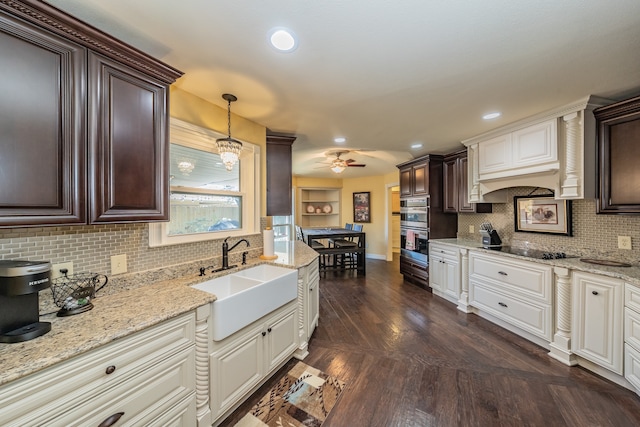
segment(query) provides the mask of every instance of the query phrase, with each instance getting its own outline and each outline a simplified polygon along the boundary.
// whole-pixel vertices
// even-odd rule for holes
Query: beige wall
[[[353,223],[353,192],[371,192],[371,223],[363,223],[363,229],[366,233],[367,245],[367,256],[382,259],[387,259],[390,238],[387,234],[386,226],[391,224],[391,215],[390,211],[391,199],[391,186],[399,183],[399,177],[397,172],[385,175],[361,178],[340,178],[330,179],[308,178],[297,176],[292,177],[294,188],[302,187],[319,188],[341,188],[341,224]]]
[[[194,95],[172,86],[170,96],[170,116],[227,135],[228,129],[227,110]],[[258,124],[233,113],[234,103],[231,107],[231,137],[260,146],[261,150],[261,206],[259,215],[264,216],[266,212],[266,128]]]

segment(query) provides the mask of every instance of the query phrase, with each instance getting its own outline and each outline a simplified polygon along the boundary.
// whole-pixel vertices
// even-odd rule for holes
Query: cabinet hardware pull
[[[505,276],[509,275],[505,272],[503,271],[502,271],[498,271],[498,274]]]
[[[598,292],[596,291],[592,291],[593,296],[594,295],[598,295]]]
[[[503,303],[504,302],[499,302],[498,304],[503,307],[507,308],[508,307],[507,304]]]
[[[116,366],[112,365],[111,365],[107,367],[105,372],[106,372],[107,375],[111,374],[116,371]]]
[[[268,328],[267,330],[270,334],[272,332],[272,328]]]
[[[119,412],[110,416],[106,419],[100,424],[99,423],[98,427],[108,427],[113,425],[118,422],[118,421],[124,414],[124,412]]]
[[[261,333],[263,337],[266,336],[266,332],[265,331],[261,331],[263,332]]]

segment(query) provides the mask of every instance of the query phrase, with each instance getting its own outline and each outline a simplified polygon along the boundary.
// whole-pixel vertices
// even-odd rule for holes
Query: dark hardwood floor
[[[397,259],[392,262],[367,260],[367,277],[359,277],[349,273],[335,276],[330,273],[320,281],[320,322],[310,342],[310,354],[303,362],[348,382],[346,389],[322,427],[505,426],[640,426],[640,396],[579,367],[568,367],[550,358],[545,350],[475,315],[462,313],[453,305],[423,289],[402,280]],[[279,372],[224,422],[225,426],[233,425],[277,380]],[[285,372],[297,361],[292,360],[280,371]]]

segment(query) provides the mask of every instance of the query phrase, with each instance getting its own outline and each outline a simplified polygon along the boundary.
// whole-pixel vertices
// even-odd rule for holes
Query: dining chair
[[[359,239],[356,235],[345,239],[334,239],[334,247],[344,249],[358,248],[359,244]],[[344,269],[351,268],[355,268],[357,265],[357,252],[348,252],[340,256],[340,262]],[[352,228],[353,231],[361,232],[363,229],[363,224],[354,224]]]
[[[295,224],[296,239],[309,244],[306,240],[303,232],[301,227]],[[311,239],[310,246],[313,250],[320,249],[324,249],[325,247],[323,244],[315,240]],[[321,268],[326,264],[326,255],[320,255],[319,259],[319,263]]]

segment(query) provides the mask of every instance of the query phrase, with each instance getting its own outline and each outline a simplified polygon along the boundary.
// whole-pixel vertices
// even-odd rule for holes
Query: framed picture
[[[370,192],[358,192],[353,194],[354,222],[359,223],[367,223],[371,222],[370,213]]]
[[[533,232],[572,236],[571,217],[571,201],[563,200],[557,200],[549,196],[514,196],[514,206],[515,232]]]

